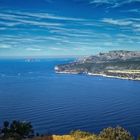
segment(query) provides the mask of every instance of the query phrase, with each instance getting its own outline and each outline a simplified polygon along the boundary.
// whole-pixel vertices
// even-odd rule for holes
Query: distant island
[[[140,80],[140,52],[138,51],[132,51],[118,50],[116,51],[110,51],[107,53],[99,53],[98,55],[88,56],[90,57],[85,57],[74,62],[69,63],[67,64],[63,64],[55,66],[55,71],[58,73],[80,74],[95,75],[117,78],[133,80]]]

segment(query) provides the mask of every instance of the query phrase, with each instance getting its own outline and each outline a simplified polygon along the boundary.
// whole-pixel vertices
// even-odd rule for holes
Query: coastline
[[[139,81],[140,81],[140,78],[135,78],[137,79],[125,77],[113,76],[104,74],[92,73],[87,72],[89,73],[84,72],[86,73],[82,73],[90,76],[98,76],[110,78],[120,79],[125,80]],[[56,73],[61,74],[72,74],[76,75],[77,74],[81,74],[78,72],[74,72],[62,71],[60,72],[56,71]]]
[[[136,78],[136,79],[126,77],[112,76],[104,74],[97,74],[91,73],[87,73],[87,75],[94,76],[100,76],[109,78],[113,78],[118,79],[127,80],[140,81],[140,78]]]
[[[74,75],[79,74],[81,73],[75,72],[68,72],[66,71],[62,72],[64,71],[61,72],[55,71],[55,73],[60,74],[76,74]]]

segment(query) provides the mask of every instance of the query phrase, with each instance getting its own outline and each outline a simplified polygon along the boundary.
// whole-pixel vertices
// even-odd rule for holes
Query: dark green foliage
[[[129,132],[123,128],[118,126],[115,128],[110,127],[102,130],[99,135],[102,139],[103,138],[110,140],[133,140],[133,138]]]
[[[32,126],[30,122],[26,122],[14,121],[10,124],[8,121],[5,121],[3,124],[2,129],[1,127],[0,138],[2,140],[12,139],[15,140],[20,140],[24,138],[28,138],[33,136],[34,132]]]

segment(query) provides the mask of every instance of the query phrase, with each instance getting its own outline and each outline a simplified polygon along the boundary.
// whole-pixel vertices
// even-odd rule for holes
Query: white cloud
[[[90,0],[90,4],[99,3],[101,4],[106,3],[108,4],[113,3],[111,1],[107,0]]]
[[[76,18],[71,17],[57,16],[52,14],[46,13],[26,13],[26,16],[31,16],[39,18],[49,19],[60,20],[73,21],[83,21],[86,19]]]
[[[124,12],[127,13],[125,12],[131,13],[135,13],[140,14],[140,9],[131,9],[127,10],[123,10],[120,12]]]
[[[123,19],[112,18],[94,19],[84,19],[69,17],[65,17],[47,13],[33,13],[14,11],[0,12],[0,20],[0,26],[1,24],[0,30],[7,28],[7,32],[9,29],[13,29],[17,30],[15,35],[14,32],[9,32],[9,35],[1,35],[0,40],[1,44],[7,43],[9,46],[0,46],[0,48],[9,48],[15,44],[14,48],[23,47],[24,51],[29,51],[35,53],[39,52],[43,53],[46,48],[50,51],[57,52],[61,52],[69,50],[81,51],[93,49],[99,47],[110,47],[122,45],[129,42],[134,46],[140,42],[138,36],[136,39],[136,34],[140,33],[140,18],[131,18],[131,17]],[[114,34],[119,32],[120,34],[124,32],[124,36],[115,36]],[[102,2],[107,3],[111,2],[108,0],[102,0]],[[101,0],[96,0],[96,2],[101,2]],[[29,28],[29,25],[32,25],[32,28]],[[65,22],[59,20],[64,20],[68,22]],[[19,29],[18,25],[22,25]],[[112,31],[108,31],[110,28]],[[130,34],[129,36],[128,31]]]
[[[31,48],[26,48],[27,51],[41,51],[43,49],[37,48],[33,48],[29,47]]]
[[[19,25],[19,23],[12,22],[8,22],[0,21],[0,25],[2,26],[6,26],[11,27]]]
[[[122,31],[136,32],[137,34],[140,30],[140,19],[138,18],[133,18],[119,19],[105,18],[101,20],[103,22],[109,24],[113,26],[114,25],[119,26]]]
[[[50,27],[59,26],[63,26],[63,24],[58,22],[51,22],[47,21],[47,22],[42,21],[31,18],[24,17],[26,16],[24,15],[17,15],[19,16],[15,15],[17,16],[10,14],[4,13],[0,13],[0,19],[3,20],[8,20],[8,22],[6,21],[0,21],[0,24],[7,26],[11,26],[24,25],[32,25],[40,27]]]
[[[132,27],[140,28],[140,23],[136,23],[132,25],[134,26]]]
[[[84,21],[87,19],[78,18],[70,17],[60,16],[45,12],[34,12],[30,13],[28,12],[14,11],[8,11],[5,13],[1,13],[0,16],[2,16],[11,18],[15,18],[24,19],[22,18],[26,19],[30,19],[34,17],[34,18],[39,19],[51,19],[58,20],[73,21]]]
[[[89,3],[92,4],[96,4],[100,5],[104,4],[108,4],[115,8],[115,7],[119,7],[123,5],[128,4],[135,2],[140,2],[140,0],[89,0]]]
[[[0,45],[0,49],[10,49],[12,47],[10,45],[2,44]]]
[[[114,19],[108,18],[104,18],[102,21],[106,23],[112,24],[115,25],[123,26],[132,25],[133,22],[128,20],[122,19]]]
[[[63,51],[67,50],[67,48],[57,47],[51,47],[48,49],[56,51]]]

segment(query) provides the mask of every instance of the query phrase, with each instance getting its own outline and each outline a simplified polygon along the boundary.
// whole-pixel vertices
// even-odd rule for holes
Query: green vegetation
[[[32,126],[30,122],[12,121],[14,122],[10,123],[7,121],[5,121],[0,129],[0,140],[134,140],[134,137],[128,131],[123,128],[119,126],[115,127],[116,128],[109,127],[104,129],[98,134],[91,133],[84,131],[79,130],[73,131],[69,132],[71,133],[67,135],[59,135],[41,136],[40,138],[39,134],[35,136],[34,135],[33,127]],[[138,140],[140,140],[140,137],[138,137]]]
[[[131,134],[129,133],[131,132],[129,132],[123,128],[118,126],[115,128],[110,127],[102,130],[99,135],[102,139],[103,138],[110,140],[133,140],[133,138]]]
[[[11,123],[11,124],[7,121],[4,122],[2,128],[0,130],[0,140],[21,140],[25,138],[30,138],[34,136],[34,132],[32,126],[30,122],[24,122],[16,121],[16,120]]]
[[[88,132],[77,130],[75,131],[71,131],[70,134],[71,136],[78,140],[79,139],[92,136],[93,134]]]
[[[70,133],[71,136],[75,138],[75,140],[132,140],[134,139],[130,133],[131,132],[129,132],[123,128],[118,126],[114,128],[111,127],[104,129],[97,135],[87,132],[78,130],[76,131],[72,131],[72,133]]]

